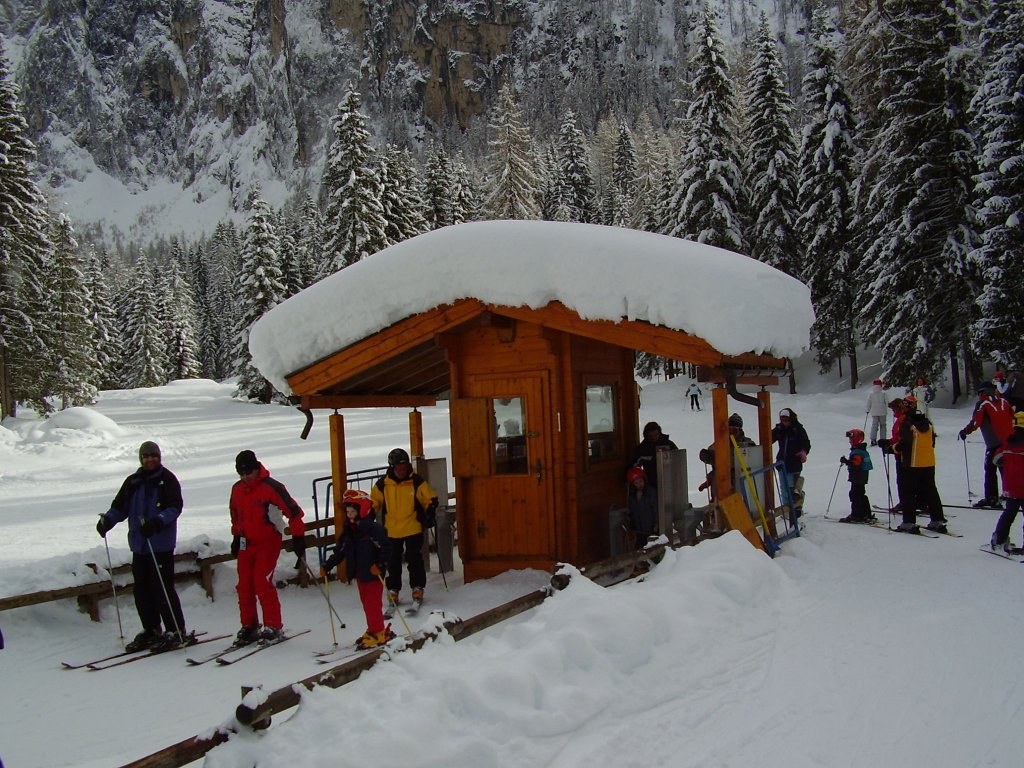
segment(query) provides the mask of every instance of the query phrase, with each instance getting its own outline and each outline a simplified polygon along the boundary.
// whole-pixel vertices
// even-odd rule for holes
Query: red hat
[[[636,478],[641,478],[646,482],[647,478],[646,473],[642,467],[631,467],[626,474],[626,479],[628,483],[632,483]]]
[[[993,376],[994,379],[1003,380],[1005,379],[1005,375],[1003,371],[996,371]]]
[[[880,379],[875,378],[873,382],[873,385],[882,385],[883,383],[884,382]]]

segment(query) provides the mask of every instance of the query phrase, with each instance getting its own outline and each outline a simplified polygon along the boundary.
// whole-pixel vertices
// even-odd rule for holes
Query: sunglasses
[[[141,458],[160,458],[160,454],[152,453],[143,453],[142,455],[141,453]]]

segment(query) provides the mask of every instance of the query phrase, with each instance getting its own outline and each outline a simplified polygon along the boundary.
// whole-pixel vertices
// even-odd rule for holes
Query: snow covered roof
[[[801,282],[765,264],[727,250],[662,235],[616,227],[544,221],[484,221],[445,227],[396,244],[324,279],[270,310],[251,327],[249,345],[255,366],[282,392],[290,394],[286,376],[413,315],[468,297],[499,306],[541,308],[557,300],[587,320],[638,320],[699,336],[727,356],[750,352],[785,357],[797,356],[809,347],[809,332],[814,319],[809,289]]]

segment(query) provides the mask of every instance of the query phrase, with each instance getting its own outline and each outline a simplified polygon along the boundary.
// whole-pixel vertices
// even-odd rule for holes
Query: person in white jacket
[[[881,379],[875,379],[867,399],[866,410],[871,422],[870,433],[870,445],[875,447],[879,438],[885,438],[887,434],[888,399]]]

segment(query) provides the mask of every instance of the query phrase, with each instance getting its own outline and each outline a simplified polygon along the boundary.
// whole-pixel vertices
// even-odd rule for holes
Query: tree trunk
[[[854,346],[851,350],[849,355],[850,375],[850,386],[851,390],[855,390],[859,383],[857,355],[856,347]]]
[[[797,391],[796,388],[795,373],[793,365],[791,359],[787,359],[787,367],[789,375],[790,383],[790,394],[795,395]]]
[[[956,349],[954,348],[950,350],[950,372],[952,383],[952,403],[955,404],[963,392],[961,388],[959,364]]]
[[[0,346],[0,419],[4,418],[8,416],[12,417],[16,416],[16,406],[10,384],[9,357],[8,351],[6,347]]]

